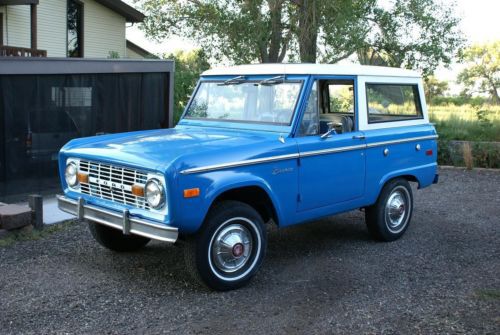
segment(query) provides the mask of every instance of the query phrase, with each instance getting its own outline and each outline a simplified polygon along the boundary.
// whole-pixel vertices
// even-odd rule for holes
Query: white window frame
[[[427,107],[425,100],[422,79],[415,77],[392,77],[370,76],[358,76],[358,88],[357,92],[358,96],[358,104],[357,113],[359,130],[362,131],[378,129],[393,128],[406,126],[421,125],[429,123]],[[388,84],[417,85],[422,112],[422,118],[410,120],[396,121],[390,121],[378,123],[368,123],[368,114],[367,105],[366,86],[368,84]]]

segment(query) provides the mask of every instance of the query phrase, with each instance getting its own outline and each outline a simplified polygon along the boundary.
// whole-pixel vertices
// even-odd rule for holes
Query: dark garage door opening
[[[39,192],[51,188],[58,189],[57,170],[57,155],[60,148],[67,142],[73,138],[120,132],[150,129],[165,128],[172,125],[172,98],[173,62],[152,60],[142,61],[118,60],[28,59],[14,59],[0,59],[0,199],[13,194]]]

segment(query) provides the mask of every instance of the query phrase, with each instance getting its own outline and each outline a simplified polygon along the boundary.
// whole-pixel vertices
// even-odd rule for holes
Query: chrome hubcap
[[[244,226],[240,224],[231,224],[217,233],[212,243],[212,257],[215,267],[224,273],[229,273],[237,271],[243,267],[249,260],[252,250],[252,236],[249,230]]]
[[[385,217],[387,225],[390,231],[394,233],[401,231],[404,227],[406,219],[406,214],[408,209],[407,203],[408,199],[405,191],[399,190],[394,190],[389,197],[385,209]]]

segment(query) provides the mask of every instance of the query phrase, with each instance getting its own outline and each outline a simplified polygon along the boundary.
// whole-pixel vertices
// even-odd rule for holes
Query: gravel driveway
[[[363,213],[355,211],[309,224],[282,230],[269,230],[269,249],[262,269],[250,285],[237,291],[217,293],[193,285],[183,267],[182,246],[152,243],[139,253],[119,254],[104,250],[94,242],[85,226],[76,224],[41,240],[22,242],[0,249],[0,333],[108,333],[112,334],[159,333],[191,333],[210,334],[223,333],[294,334],[298,333],[341,334],[353,333],[386,334],[500,334],[500,172],[443,169],[439,185],[415,192],[415,213],[410,228],[401,240],[391,243],[373,242],[369,237],[363,221]]]

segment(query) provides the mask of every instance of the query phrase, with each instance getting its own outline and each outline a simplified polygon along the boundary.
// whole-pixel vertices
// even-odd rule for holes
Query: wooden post
[[[30,6],[30,10],[31,30],[31,49],[37,49],[37,4],[31,4]]]
[[[0,13],[0,46],[3,45],[3,13]]]
[[[29,206],[33,212],[33,224],[35,229],[42,229],[43,227],[43,197],[40,195],[30,195],[29,198]]]

